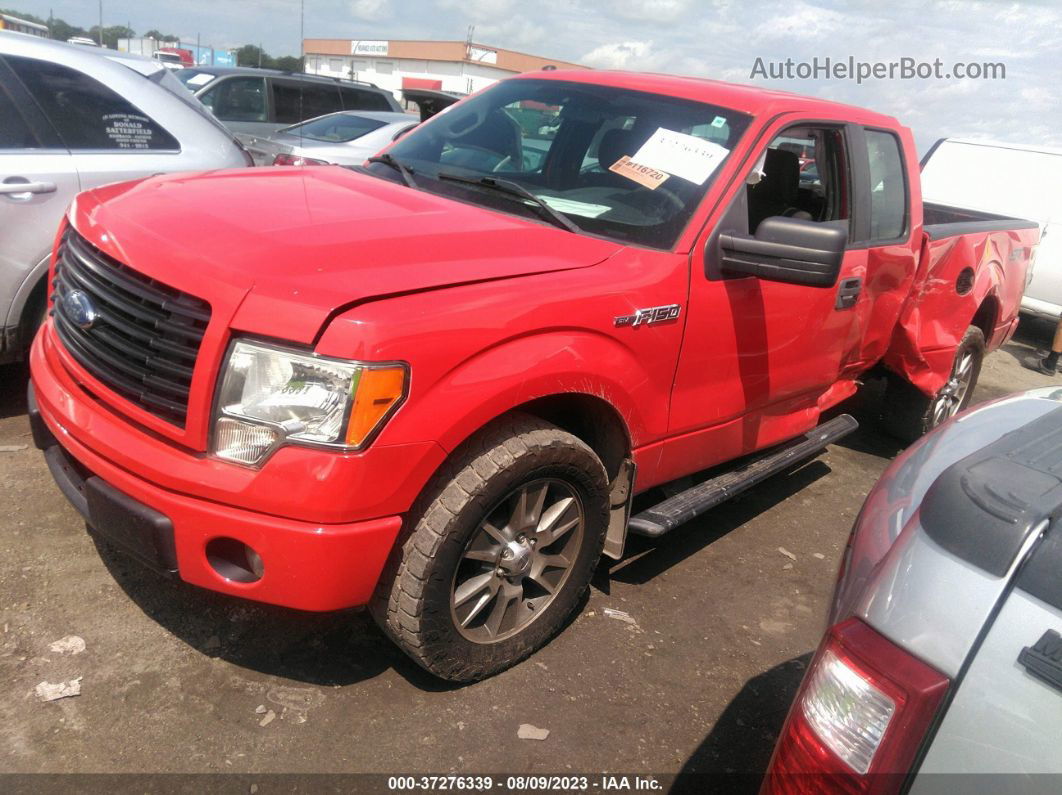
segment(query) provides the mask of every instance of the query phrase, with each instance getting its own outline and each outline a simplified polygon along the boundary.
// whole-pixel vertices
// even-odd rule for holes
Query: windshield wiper
[[[368,158],[367,162],[372,163],[381,163],[391,167],[399,172],[407,186],[415,189],[419,187],[413,177],[413,171],[389,153],[384,153],[379,155]]]
[[[486,176],[480,177],[475,177],[445,172],[440,172],[435,176],[439,179],[458,182],[488,188],[517,197],[534,204],[554,224],[573,233],[579,233],[583,230],[563,214],[551,207],[542,199],[518,183],[508,180]]]

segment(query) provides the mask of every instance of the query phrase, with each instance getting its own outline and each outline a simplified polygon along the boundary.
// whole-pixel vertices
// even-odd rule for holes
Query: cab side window
[[[217,118],[223,121],[265,122],[267,118],[265,86],[265,78],[255,77],[232,77],[220,81],[200,97],[201,101],[212,110]]]
[[[892,133],[867,129],[865,133],[869,165],[871,206],[870,211],[870,241],[894,240],[903,237],[907,226],[907,194],[904,168],[898,140]]]
[[[159,125],[122,97],[90,76],[65,66],[37,59],[17,56],[5,56],[5,60],[36,101],[69,150],[151,150],[174,151],[180,148],[177,140]]]
[[[802,127],[788,129],[772,141],[758,164],[761,174],[758,182],[747,186],[749,234],[754,234],[759,224],[767,217],[783,216],[818,222],[842,221],[850,218],[849,203],[850,196],[848,158],[844,135],[841,129]]]

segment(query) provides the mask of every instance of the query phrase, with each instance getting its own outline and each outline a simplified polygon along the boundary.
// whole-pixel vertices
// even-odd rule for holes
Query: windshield
[[[345,143],[352,141],[372,131],[385,126],[385,122],[360,116],[341,113],[327,115],[285,128],[282,132],[313,140],[328,142]]]
[[[739,112],[689,100],[607,86],[538,79],[512,79],[499,84],[451,108],[399,140],[388,152],[415,172],[419,187],[529,217],[541,217],[541,209],[513,193],[445,179],[445,175],[512,181],[567,217],[584,231],[656,248],[671,248],[713,179],[749,123],[749,117]],[[389,180],[400,176],[384,164],[373,164],[369,172]]]

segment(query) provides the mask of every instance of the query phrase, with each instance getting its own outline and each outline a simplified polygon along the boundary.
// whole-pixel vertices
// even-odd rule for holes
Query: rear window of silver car
[[[317,141],[340,143],[350,142],[384,126],[385,122],[375,119],[341,113],[321,117],[285,128],[282,132]]]

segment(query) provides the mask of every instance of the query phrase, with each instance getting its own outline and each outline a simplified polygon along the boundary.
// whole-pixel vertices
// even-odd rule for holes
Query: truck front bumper
[[[318,523],[265,514],[166,489],[100,455],[77,438],[83,435],[82,416],[73,425],[60,409],[76,402],[80,410],[94,413],[93,421],[125,423],[83,397],[74,394],[50,369],[51,365],[41,353],[39,339],[32,355],[32,379],[29,388],[29,411],[35,444],[42,449],[57,484],[74,507],[84,516],[90,530],[155,568],[173,573],[191,584],[240,597],[309,611],[323,611],[363,605],[369,601],[402,524],[401,516],[389,516],[348,523]],[[239,567],[241,553],[249,548],[257,557],[256,565]]]

